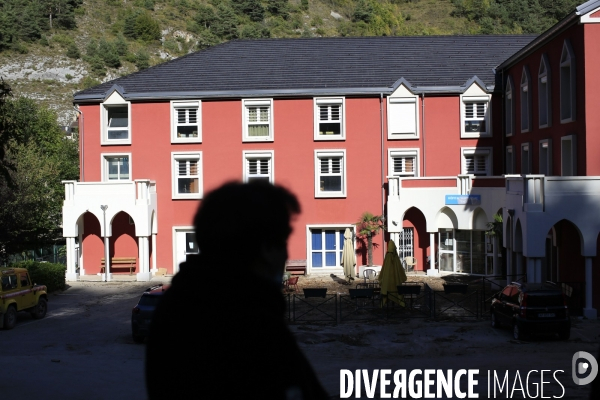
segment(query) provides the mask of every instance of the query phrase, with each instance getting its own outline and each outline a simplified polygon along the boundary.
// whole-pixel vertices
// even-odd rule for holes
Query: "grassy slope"
[[[78,29],[68,32],[49,32],[49,46],[34,43],[28,45],[28,54],[9,52],[0,53],[0,73],[12,86],[15,94],[36,98],[59,113],[61,122],[65,124],[75,115],[72,110],[72,93],[83,88],[82,79],[88,74],[89,66],[82,60],[73,60],[66,57],[66,45],[62,44],[65,35],[73,38],[81,53],[85,54],[85,47],[91,38],[114,40],[115,36],[111,27],[127,9],[133,6],[134,1],[85,0],[83,8],[78,12],[77,19]],[[404,21],[400,33],[411,35],[439,35],[476,33],[476,26],[462,18],[455,18],[450,15],[453,8],[450,0],[421,0],[414,2],[398,2],[396,6]],[[337,36],[340,22],[351,18],[355,1],[345,0],[311,0],[308,12],[302,12],[293,16],[303,27],[293,30],[277,27],[277,21],[268,16],[266,21],[274,36],[300,36],[303,30],[308,30],[315,36]],[[156,4],[153,14],[160,24],[165,39],[177,47],[174,33],[190,35],[186,28],[193,17],[193,12],[177,6],[178,1],[167,1]],[[165,52],[173,56],[179,56],[185,53],[188,47],[194,50],[195,34],[191,34],[191,40],[179,51],[166,48],[158,42],[151,44],[129,41],[129,51],[135,53],[144,47],[151,56],[151,65],[163,61]],[[124,60],[123,65],[119,70],[109,69],[106,76],[94,78],[103,81],[134,72],[136,66]],[[341,19],[332,18],[331,11],[341,14]],[[289,0],[292,5],[299,5],[301,0]],[[188,3],[207,1],[187,0]]]

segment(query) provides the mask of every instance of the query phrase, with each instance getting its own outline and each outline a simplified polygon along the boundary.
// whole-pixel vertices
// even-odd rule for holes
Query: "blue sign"
[[[445,205],[481,205],[481,195],[445,195]]]

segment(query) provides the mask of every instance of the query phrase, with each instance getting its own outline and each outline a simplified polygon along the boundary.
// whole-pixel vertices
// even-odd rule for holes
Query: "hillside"
[[[0,76],[10,84],[16,94],[34,98],[58,112],[60,122],[66,126],[73,117],[72,94],[79,90],[206,47],[237,38],[408,35],[446,35],[457,34],[541,32],[572,10],[577,0],[542,0],[524,1],[492,0],[484,2],[477,0],[151,0],[40,0],[34,3],[27,0],[0,0]]]

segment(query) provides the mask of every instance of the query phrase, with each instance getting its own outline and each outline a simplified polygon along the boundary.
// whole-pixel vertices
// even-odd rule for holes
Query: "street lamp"
[[[100,208],[102,209],[103,213],[104,236],[105,256],[105,281],[108,282],[109,280],[109,270],[110,266],[109,249],[109,243],[108,241],[109,239],[107,235],[106,226],[106,210],[108,207],[108,205],[101,205]]]

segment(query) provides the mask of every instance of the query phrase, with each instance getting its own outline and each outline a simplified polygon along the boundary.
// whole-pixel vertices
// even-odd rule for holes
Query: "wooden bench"
[[[305,259],[301,259],[303,260],[288,260],[286,263],[285,268],[286,272],[288,272],[292,275],[306,275],[306,266],[307,264]]]
[[[129,271],[130,275],[134,275],[133,274],[134,269],[135,271],[137,258],[135,257],[111,257],[110,268],[112,273],[113,268],[125,268],[129,267]],[[103,273],[105,266],[105,259],[104,256],[101,260],[101,268],[100,272]]]

